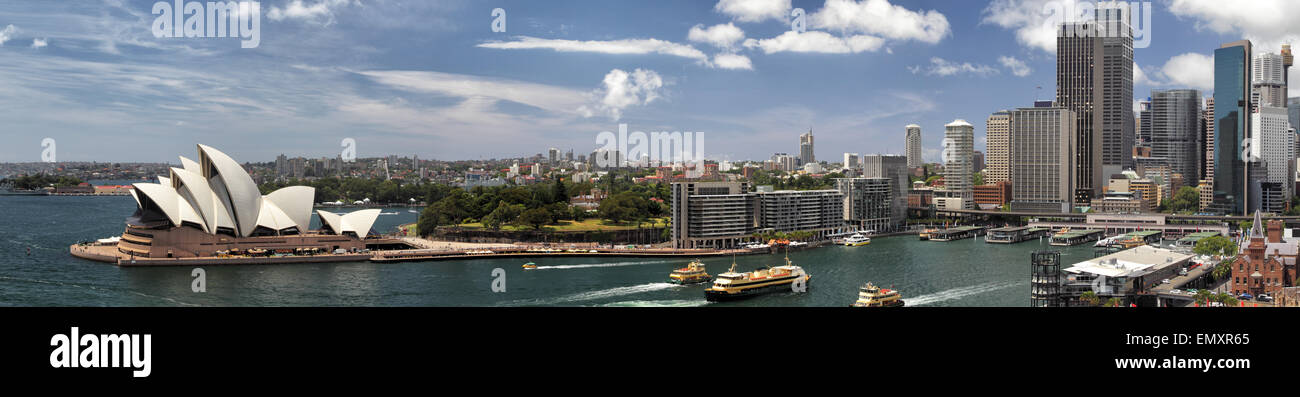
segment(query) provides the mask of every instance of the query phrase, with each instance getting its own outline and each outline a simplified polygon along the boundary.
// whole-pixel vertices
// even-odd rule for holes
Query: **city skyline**
[[[923,153],[927,162],[939,162],[942,126],[953,119],[982,120],[998,110],[1023,107],[1054,95],[1055,42],[1034,28],[1045,1],[944,2],[940,1],[780,1],[767,13],[733,7],[735,1],[598,4],[551,9],[545,5],[508,2],[495,6],[457,2],[422,3],[416,6],[324,0],[261,2],[261,44],[244,50],[236,40],[155,38],[150,32],[152,1],[109,2],[107,12],[98,5],[29,3],[0,5],[0,52],[13,61],[0,67],[0,81],[13,88],[0,95],[0,111],[13,144],[0,149],[0,162],[39,162],[43,137],[56,138],[60,161],[176,162],[164,156],[198,142],[218,145],[248,161],[271,161],[287,147],[303,148],[293,155],[314,158],[337,154],[342,138],[356,138],[360,157],[397,155],[449,160],[526,157],[553,147],[587,154],[597,135],[626,122],[632,131],[702,131],[708,134],[705,156],[712,160],[761,160],[777,152],[797,153],[792,138],[810,128],[816,131],[824,159],[838,159],[843,152],[904,154],[905,125],[916,123],[924,130]],[[1250,38],[1258,50],[1276,52],[1281,43],[1300,38],[1296,28],[1274,18],[1247,19],[1202,0],[1153,1],[1151,47],[1135,49],[1134,99],[1146,98],[1152,89],[1199,89],[1204,97],[1213,96],[1212,53],[1223,43]],[[1300,5],[1283,1],[1257,1],[1247,6],[1252,15],[1293,15]],[[791,35],[783,10],[798,7],[808,12],[808,32]],[[507,10],[506,32],[491,32],[493,6]],[[976,150],[985,148],[984,123],[975,123]],[[396,40],[374,36],[395,31],[412,33]],[[1300,96],[1300,90],[1289,88],[1288,97]]]

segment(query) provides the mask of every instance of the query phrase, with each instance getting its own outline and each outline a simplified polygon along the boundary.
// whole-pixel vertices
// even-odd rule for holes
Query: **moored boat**
[[[870,244],[871,240],[869,237],[860,233],[856,233],[848,237],[843,240],[842,244],[846,246],[861,246]]]

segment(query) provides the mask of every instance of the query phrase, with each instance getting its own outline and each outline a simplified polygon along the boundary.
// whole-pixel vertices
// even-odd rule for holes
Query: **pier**
[[[1222,235],[1218,232],[1196,232],[1188,235],[1176,241],[1175,245],[1179,247],[1190,248],[1194,247],[1199,241],[1209,237]]]
[[[1047,228],[1022,226],[1020,227],[1008,227],[993,229],[989,231],[985,239],[986,243],[997,244],[1008,244],[1017,243],[1042,237],[1047,235],[1051,230]]]
[[[985,234],[987,230],[984,226],[963,226],[932,232],[930,233],[929,240],[943,242],[961,240],[980,236]]]
[[[1052,236],[1049,242],[1051,246],[1074,246],[1090,242],[1098,241],[1104,234],[1104,230],[1079,230],[1077,231],[1068,231],[1061,233]]]

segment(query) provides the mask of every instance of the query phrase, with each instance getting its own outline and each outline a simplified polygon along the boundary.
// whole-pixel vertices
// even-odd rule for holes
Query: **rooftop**
[[[1086,273],[1109,277],[1135,277],[1142,276],[1169,265],[1183,263],[1191,259],[1195,255],[1180,253],[1172,250],[1148,246],[1142,246],[1078,263],[1063,271],[1076,274]]]

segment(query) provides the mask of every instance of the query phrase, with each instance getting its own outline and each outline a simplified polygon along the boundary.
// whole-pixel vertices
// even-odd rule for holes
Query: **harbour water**
[[[76,242],[121,235],[124,219],[135,207],[132,197],[42,197],[0,196],[0,306],[694,306],[847,306],[855,300],[858,287],[867,281],[901,290],[908,307],[943,306],[1028,306],[1029,253],[1041,249],[1062,250],[1064,265],[1091,258],[1091,247],[1049,247],[1044,240],[1007,245],[987,244],[982,238],[948,242],[918,241],[914,236],[882,237],[863,247],[834,246],[789,253],[791,260],[813,275],[806,294],[778,293],[738,302],[706,303],[702,285],[679,286],[667,283],[668,272],[687,263],[688,259],[588,258],[536,258],[537,270],[522,270],[525,259],[503,259],[383,264],[358,263],[286,265],[206,266],[206,293],[191,292],[192,267],[124,268],[70,257],[66,247]],[[414,222],[417,214],[406,208],[385,208],[374,229],[379,232],[390,232],[399,224]],[[735,257],[739,271],[783,263],[782,254]],[[731,265],[732,258],[702,258],[711,275],[721,272]],[[505,270],[505,292],[492,292],[493,270]]]

